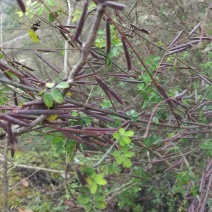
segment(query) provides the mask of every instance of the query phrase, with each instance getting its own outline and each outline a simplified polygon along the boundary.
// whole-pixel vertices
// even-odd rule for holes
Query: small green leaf
[[[51,94],[49,92],[45,92],[43,96],[43,98],[45,105],[49,108],[51,108],[53,105],[53,100]]]
[[[125,157],[128,158],[126,157],[130,158],[135,155],[134,154],[133,152],[128,152],[130,151],[126,152],[123,153],[124,157]]]
[[[72,116],[77,117],[79,115],[78,112],[79,111],[73,110],[72,112]]]
[[[98,185],[103,185],[107,184],[107,181],[103,178],[104,176],[104,174],[96,174],[95,176],[95,180]]]
[[[96,183],[95,182],[91,182],[93,183],[89,185],[89,187],[91,194],[95,194],[97,190],[98,187]]]
[[[39,7],[37,11],[37,14],[40,16],[43,12],[45,8],[44,5],[43,5],[39,6]]]
[[[83,173],[87,176],[89,176],[93,175],[95,171],[94,168],[90,167],[82,167],[81,169]]]
[[[158,124],[159,123],[159,119],[155,116],[153,118],[153,123]]]
[[[125,146],[126,144],[124,140],[123,139],[122,137],[119,141],[119,143],[121,146]]]
[[[35,31],[32,29],[28,29],[28,33],[33,42],[39,42],[39,38]]]
[[[123,163],[123,160],[124,158],[120,156],[121,157],[117,157],[116,160],[116,164],[119,165]]]
[[[96,203],[95,201],[95,206],[96,208],[101,210],[105,209],[107,205],[106,202],[107,201],[97,201]]]
[[[92,182],[91,178],[88,177],[84,179],[86,180],[86,181],[89,186],[92,185],[93,181]]]
[[[104,194],[98,192],[94,195],[93,196],[94,200],[97,201],[104,201],[106,197]]]
[[[58,13],[56,12],[52,12],[50,13],[49,14],[49,20],[51,23],[54,22],[56,17],[58,17]]]
[[[67,82],[61,82],[57,84],[56,87],[61,89],[68,88],[69,88],[69,83]]]
[[[130,144],[131,143],[131,139],[128,137],[123,136],[122,138],[123,140],[126,144]]]
[[[0,54],[0,59],[4,58],[3,57],[3,54],[1,52]]]
[[[60,91],[55,87],[51,88],[51,95],[54,101],[58,103],[62,103],[63,101],[63,97]]]
[[[77,198],[78,203],[82,205],[86,204],[90,202],[91,198],[89,195],[81,194],[83,195],[79,195]]]
[[[125,129],[124,128],[120,128],[119,131],[119,132],[121,136],[125,135]]]
[[[125,136],[130,137],[134,135],[134,131],[126,131],[125,134]]]
[[[114,132],[113,134],[113,138],[118,139],[120,138],[120,134],[118,132]]]
[[[130,159],[126,158],[125,158],[123,162],[123,166],[127,168],[130,168],[132,165],[132,163]]]
[[[116,151],[113,152],[113,156],[115,157],[119,157],[120,156],[120,152],[116,150]]]
[[[88,203],[84,205],[83,205],[86,211],[91,211],[92,205],[92,203]]]
[[[20,17],[18,18],[20,18],[25,14],[21,11],[19,11],[15,13]]]

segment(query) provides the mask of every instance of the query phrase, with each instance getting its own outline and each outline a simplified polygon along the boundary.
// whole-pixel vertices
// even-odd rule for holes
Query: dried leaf
[[[60,72],[56,69],[58,68],[56,68],[47,61],[40,55],[34,51],[35,54],[45,63],[53,70],[59,74]]]
[[[136,29],[144,33],[149,35],[149,33],[146,29],[140,28],[138,26],[131,24],[131,26],[132,26]]]
[[[195,40],[188,42],[189,43],[179,45],[170,49],[170,51],[171,51],[183,48],[186,47],[184,48],[189,48],[194,44],[198,43],[200,41],[196,40]]]
[[[169,51],[166,55],[166,56],[180,52],[185,50],[189,48],[187,47],[182,47],[182,48],[171,51]]]
[[[13,96],[15,105],[18,106],[18,101],[17,97],[16,92],[13,92]]]
[[[123,104],[123,102],[119,96],[119,95],[115,93],[112,89],[110,89],[108,85],[97,76],[95,76],[95,78],[97,82],[103,90],[107,95],[108,97],[109,95],[109,94],[113,96],[120,104]]]
[[[22,180],[21,182],[24,187],[29,187],[29,181],[25,180]]]
[[[66,114],[66,112],[62,110],[58,110],[54,109],[56,110],[52,109],[54,110],[17,110],[16,113],[19,114],[24,114],[39,115],[46,114],[46,115],[61,114]]]
[[[16,124],[22,126],[28,127],[29,125],[26,123],[20,120],[10,116],[6,114],[0,117],[2,118],[2,119],[10,122],[14,124]]]
[[[124,50],[127,63],[128,70],[132,69],[131,68],[131,60],[130,55],[128,49],[128,48],[124,39],[123,37],[122,40],[123,48]]]
[[[193,30],[192,28],[192,30],[189,34],[190,37],[200,26],[202,22],[199,22],[194,28]]]
[[[169,46],[169,48],[175,44],[184,31],[184,30],[180,31],[179,33],[171,43]]]
[[[110,23],[108,18],[107,17],[106,24],[106,54],[109,54],[111,47],[111,40],[110,27]]]
[[[72,201],[65,200],[64,203],[64,205],[66,205],[70,207],[74,207],[75,206],[74,203],[70,202]]]
[[[117,10],[121,10],[125,9],[126,6],[123,4],[111,1],[105,1],[104,4],[106,6]]]
[[[87,142],[79,137],[80,136],[76,136],[69,132],[61,130],[61,132],[62,132],[67,136],[75,141],[79,143],[84,144],[92,148],[93,149],[98,150],[98,148],[96,146],[89,142]]]
[[[76,173],[79,180],[82,186],[85,186],[87,183],[85,179],[85,177],[82,171],[77,167],[76,169]]]
[[[18,5],[19,5],[20,8],[23,13],[27,12],[26,11],[25,5],[24,4],[22,0],[16,0]]]
[[[85,109],[86,110],[83,110],[81,111],[87,114],[100,120],[105,121],[112,122],[113,124],[114,120],[105,116],[97,114],[98,113],[94,113],[90,111]]]
[[[27,210],[20,208],[19,207],[18,212],[34,212],[32,210],[26,209]]]
[[[78,39],[82,31],[84,24],[85,19],[87,12],[89,1],[90,0],[87,0],[84,4],[82,14],[78,23],[76,30],[76,32],[72,40],[73,41],[79,40]]]

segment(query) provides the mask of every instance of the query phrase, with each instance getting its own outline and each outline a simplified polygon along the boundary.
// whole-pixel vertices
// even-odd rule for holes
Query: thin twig
[[[7,158],[9,148],[9,144],[7,140],[8,139],[5,139],[4,154],[3,169],[2,173],[3,177],[3,190],[2,194],[3,192],[2,208],[2,212],[7,212],[8,206],[8,177],[7,173],[8,163],[8,156]]]

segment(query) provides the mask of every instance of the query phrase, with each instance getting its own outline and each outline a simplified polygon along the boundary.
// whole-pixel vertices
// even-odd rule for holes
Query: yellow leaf
[[[39,38],[35,31],[34,30],[30,28],[29,30],[28,28],[28,33],[29,35],[32,40],[32,41],[37,42],[39,42]]]
[[[46,119],[46,120],[51,121],[53,121],[57,119],[58,117],[58,115],[56,114],[54,114],[52,115],[47,118]]]
[[[73,95],[72,94],[69,90],[66,95],[67,96],[69,97]]]
[[[88,185],[92,185],[92,180],[88,177],[86,178],[85,179],[88,184]]]

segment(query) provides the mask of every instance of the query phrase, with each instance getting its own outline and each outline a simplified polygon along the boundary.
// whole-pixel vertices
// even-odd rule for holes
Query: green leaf
[[[126,157],[130,158],[135,155],[134,154],[133,152],[128,152],[130,151],[126,152],[123,153],[124,157],[125,157],[128,158]]]
[[[39,38],[35,31],[32,29],[28,29],[28,33],[33,42],[39,42]]]
[[[118,132],[114,132],[113,134],[113,138],[118,139],[120,138],[120,134]]]
[[[124,137],[126,136],[122,137],[123,141],[127,144],[130,144],[131,143],[131,139],[128,137]]]
[[[123,163],[123,160],[124,158],[120,156],[121,157],[117,157],[116,160],[116,164],[119,165]]]
[[[72,112],[72,116],[77,117],[79,115],[78,112],[79,111],[73,110]]]
[[[95,201],[104,201],[106,197],[104,194],[98,192],[94,195],[93,196]]]
[[[87,176],[89,176],[93,175],[95,171],[94,168],[90,167],[82,167],[81,169],[83,173]]]
[[[103,185],[107,184],[107,181],[103,178],[104,176],[104,174],[100,173],[102,174],[96,174],[95,176],[95,180],[98,185]]]
[[[96,183],[95,182],[91,182],[93,183],[89,185],[89,187],[91,194],[95,194],[97,190],[98,187]]]
[[[37,14],[40,15],[42,14],[45,8],[44,5],[43,5],[39,6],[39,8],[37,10]]]
[[[96,203],[95,201],[95,206],[96,208],[101,210],[105,209],[107,205],[106,201],[97,201]]]
[[[55,87],[54,86],[51,90],[51,95],[55,102],[59,103],[59,104],[63,102],[63,97],[60,91]]]
[[[120,128],[119,130],[119,134],[122,136],[125,135],[125,129],[124,128]]]
[[[0,59],[4,58],[3,57],[3,54],[1,52],[0,54]]]
[[[116,150],[116,151],[113,152],[113,156],[115,157],[119,157],[120,156],[120,152]]]
[[[51,108],[53,105],[53,100],[51,94],[49,92],[45,92],[43,96],[43,98],[45,105],[49,108]]]
[[[80,194],[77,198],[78,203],[82,205],[84,205],[90,202],[91,201],[91,197],[89,195],[83,194],[81,196]]]
[[[92,185],[93,182],[90,177],[88,177],[84,179],[86,180],[86,181],[89,186]]]
[[[58,17],[58,13],[56,12],[51,12],[50,14],[49,12],[49,17],[48,17],[50,22],[52,22],[50,23],[54,22],[56,17]]]
[[[123,162],[123,166],[127,168],[130,168],[132,165],[132,163],[130,159],[126,158],[125,158]]]
[[[89,204],[83,205],[86,211],[90,211],[92,207],[92,203],[87,203]]]
[[[20,17],[18,18],[20,18],[25,14],[21,11],[19,11],[15,13]]]
[[[58,83],[55,87],[62,89],[67,88],[69,88],[69,83],[67,82],[62,82]]]
[[[121,146],[125,146],[126,144],[124,140],[123,139],[122,137],[119,141],[119,143]]]
[[[134,131],[126,131],[125,134],[125,136],[130,137],[134,135]]]
[[[153,123],[158,124],[159,123],[159,119],[155,116],[153,118]]]

